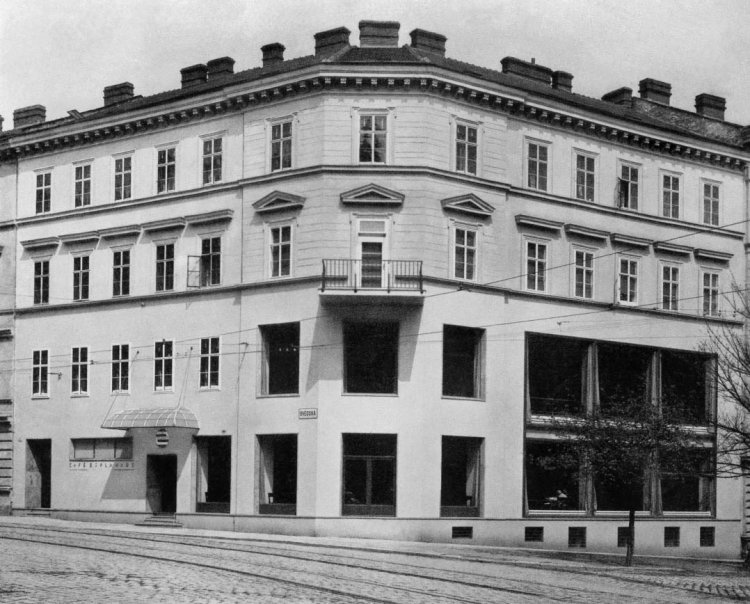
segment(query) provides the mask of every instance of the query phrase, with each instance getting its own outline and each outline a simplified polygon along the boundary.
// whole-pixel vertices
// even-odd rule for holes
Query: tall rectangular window
[[[221,284],[221,237],[210,237],[202,240],[201,246],[200,269],[200,282],[201,286],[217,285]]]
[[[176,150],[173,146],[168,148],[159,149],[157,153],[157,193],[169,192],[175,190],[176,154]]]
[[[113,252],[113,296],[125,296],[130,294],[130,250],[118,250]]]
[[[548,187],[548,145],[529,142],[527,149],[527,186],[532,189],[543,191],[547,191]]]
[[[675,266],[663,265],[662,268],[662,309],[675,311],[678,310],[679,292],[679,268]]]
[[[32,395],[48,395],[48,350],[35,350],[32,354]]]
[[[482,377],[483,373],[482,342],[484,331],[479,329],[449,325],[444,325],[443,334],[443,370],[442,377],[443,385],[442,390],[444,396],[471,398],[480,398],[482,394]]]
[[[111,380],[111,388],[113,393],[127,392],[129,389],[129,344],[112,345]]]
[[[89,256],[77,256],[73,258],[74,269],[73,272],[73,299],[77,301],[85,300],[89,300]]]
[[[298,394],[299,390],[299,358],[300,324],[295,322],[282,324],[266,325],[260,327],[263,348],[262,383],[262,394],[269,395]]]
[[[289,276],[291,273],[291,260],[292,242],[291,225],[284,225],[270,228],[270,233],[271,239],[270,243],[271,277],[276,277]]]
[[[154,352],[154,390],[168,390],[172,388],[173,376],[173,341],[162,341],[155,343]]]
[[[662,174],[662,200],[663,216],[670,218],[679,218],[680,210],[680,178],[674,175]]]
[[[260,447],[259,498],[259,514],[284,514],[291,515],[296,514],[297,488],[297,463],[298,451],[296,434],[275,434],[257,436]]]
[[[471,174],[477,174],[477,128],[466,124],[456,123],[456,171]]]
[[[45,172],[36,174],[36,212],[37,214],[49,212],[51,208],[51,172]]]
[[[156,291],[170,291],[174,289],[174,243],[160,244],[156,246]]]
[[[89,206],[91,202],[91,164],[83,164],[75,166],[74,183],[74,203],[75,207]]]
[[[34,304],[45,304],[49,303],[49,260],[40,260],[34,262]]]
[[[621,165],[621,174],[619,180],[619,207],[635,210],[638,209],[639,181],[639,168],[628,165]]]
[[[588,201],[594,201],[595,195],[595,158],[591,156],[578,153],[576,156],[575,184],[576,182],[576,199]]]
[[[387,115],[383,114],[364,114],[359,116],[359,162],[364,163],[386,163],[387,145]]]
[[[584,250],[575,250],[575,289],[574,293],[575,297],[589,299],[593,298],[593,283],[594,273],[593,266],[594,256],[593,252]]]
[[[72,371],[71,376],[71,394],[86,394],[88,391],[88,347],[73,347],[72,352],[71,367]]]
[[[220,342],[218,337],[202,338],[201,341],[200,372],[200,388],[215,388],[219,386],[220,350]]]
[[[719,316],[719,273],[704,272],[702,276],[702,300],[703,314],[709,316]]]
[[[202,179],[203,185],[220,182],[222,179],[222,158],[223,152],[222,147],[223,139],[220,137],[203,139]]]
[[[115,182],[114,197],[115,201],[130,199],[132,195],[132,156],[126,156],[115,159]]]
[[[343,515],[395,516],[396,512],[396,451],[397,439],[396,435],[378,434],[343,434],[343,476],[342,511]]]
[[[626,304],[637,304],[638,282],[638,260],[627,258],[619,258],[619,271],[618,275],[619,281],[619,302]]]
[[[344,389],[346,393],[397,394],[398,374],[398,323],[346,323],[344,327]]]
[[[526,288],[530,290],[543,292],[546,291],[546,278],[547,248],[546,244],[532,241],[526,241]]]
[[[292,120],[288,120],[271,125],[271,171],[276,171],[292,167]]]
[[[718,184],[708,183],[703,183],[703,221],[705,224],[717,226],[719,225],[719,214],[720,188]]]
[[[454,277],[458,279],[474,280],[475,276],[477,249],[477,232],[472,229],[456,227],[454,231],[455,238],[454,253]]]
[[[479,517],[480,501],[480,454],[482,442],[482,438],[474,438],[442,436],[440,516],[445,517]]]

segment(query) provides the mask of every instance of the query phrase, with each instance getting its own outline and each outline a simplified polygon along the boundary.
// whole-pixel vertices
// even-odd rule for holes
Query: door
[[[359,286],[363,288],[387,288],[388,273],[387,268],[387,224],[385,219],[359,219],[358,224],[357,257],[359,268]]]
[[[177,459],[175,455],[147,455],[147,503],[152,514],[174,514],[176,510],[177,466]]]
[[[27,440],[26,463],[26,499],[25,504],[27,508],[50,508],[51,498],[51,440],[47,439]]]

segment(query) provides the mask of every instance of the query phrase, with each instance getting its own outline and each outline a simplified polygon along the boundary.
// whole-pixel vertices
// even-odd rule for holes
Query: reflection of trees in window
[[[346,393],[371,393],[396,394],[397,388],[398,323],[351,323],[344,326],[345,387]]]
[[[582,402],[585,398],[585,376],[588,342],[578,340],[538,335],[530,335],[528,339],[528,387],[532,414],[558,414],[565,415],[578,414],[583,411]]]
[[[479,516],[480,453],[482,438],[471,438],[442,436],[441,486],[441,516]]]
[[[396,435],[344,434],[343,439],[344,482],[343,487],[343,515],[374,515],[395,516],[396,464]]]
[[[623,410],[619,408],[622,401],[637,401],[648,402],[650,389],[650,370],[653,350],[620,344],[598,343],[598,374],[600,411],[604,415],[620,415]]]
[[[671,417],[684,423],[697,424],[705,423],[707,419],[707,361],[705,356],[671,351],[661,351],[661,365],[662,405],[665,409],[669,409]]]
[[[660,458],[661,476],[660,484],[661,492],[661,506],[663,512],[682,511],[710,511],[713,480],[713,449],[708,449],[691,451],[688,455],[662,454]]]
[[[528,510],[583,510],[580,490],[583,485],[581,480],[578,454],[565,442],[526,440],[526,491]]]
[[[460,397],[477,398],[481,396],[481,376],[482,370],[481,345],[483,330],[449,325],[445,325],[443,333],[443,395]]]

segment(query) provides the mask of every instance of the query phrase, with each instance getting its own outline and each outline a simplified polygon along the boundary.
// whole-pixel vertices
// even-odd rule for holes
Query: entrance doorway
[[[51,439],[40,439],[38,440],[27,440],[26,463],[26,499],[25,504],[27,508],[50,508],[51,498]]]
[[[174,514],[176,510],[177,464],[177,455],[147,455],[147,502],[151,512],[155,515],[160,514]]]

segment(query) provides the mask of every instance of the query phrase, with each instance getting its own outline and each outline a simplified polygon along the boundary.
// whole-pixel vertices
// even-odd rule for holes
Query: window
[[[480,398],[482,394],[482,376],[483,370],[482,345],[484,330],[450,325],[445,325],[443,332],[443,396],[448,396],[470,398]]]
[[[621,167],[621,175],[618,182],[619,188],[619,194],[618,207],[634,210],[638,210],[639,168],[629,165],[622,164]]]
[[[703,221],[705,224],[717,226],[719,225],[719,208],[720,192],[718,184],[703,182]]]
[[[170,291],[174,289],[174,243],[168,243],[166,244],[160,244],[156,246],[156,291]]]
[[[133,456],[132,453],[132,438],[107,438],[105,439],[72,439],[72,460],[131,460]]]
[[[127,392],[129,389],[129,344],[112,345],[111,380],[111,389],[113,393]]]
[[[221,237],[204,238],[201,243],[200,270],[200,285],[204,286],[219,285],[221,281]]]
[[[653,359],[653,350],[643,347],[633,346],[616,343],[601,342],[596,344],[597,355],[596,359],[598,371],[597,375],[599,407],[598,411],[604,416],[616,415],[620,413],[619,405],[623,399],[636,400],[641,400],[644,404],[648,403],[653,371],[652,363]]]
[[[263,345],[262,384],[262,395],[272,395],[297,394],[299,390],[299,357],[300,323],[285,323],[284,324],[266,325],[260,327]]]
[[[287,120],[271,125],[271,171],[276,171],[292,167],[292,120]]]
[[[455,245],[454,246],[454,277],[458,279],[475,280],[477,253],[477,231],[472,229],[460,227],[455,227],[454,232]]]
[[[387,145],[387,122],[388,116],[384,113],[376,114],[361,114],[359,117],[359,163],[386,163]]]
[[[196,436],[195,440],[198,463],[196,479],[197,492],[196,505],[196,513],[229,513],[230,509],[231,489],[231,436]]]
[[[664,547],[679,547],[680,543],[680,527],[664,527]]]
[[[129,295],[130,277],[130,250],[119,250],[113,252],[113,296],[124,296]]]
[[[343,434],[343,476],[342,511],[343,515],[395,516],[396,512],[396,451],[397,439],[396,435],[373,434]]]
[[[685,353],[677,351],[663,350],[660,355],[661,373],[661,403],[663,408],[669,408],[671,416],[686,424],[703,425],[710,418],[711,392],[708,386],[711,381],[713,365],[706,357],[692,353]]]
[[[170,390],[172,387],[173,365],[173,342],[169,341],[155,342],[154,355],[154,389],[158,391],[161,390]]]
[[[52,173],[48,171],[46,172],[36,174],[36,213],[38,214],[50,212],[51,206],[51,179]]]
[[[219,337],[201,338],[200,375],[200,388],[215,388],[219,386],[220,347]]]
[[[719,305],[719,274],[711,272],[703,272],[702,277],[702,302],[703,314],[707,316],[720,316]]]
[[[580,340],[533,334],[529,334],[527,341],[527,359],[528,391],[531,414],[552,415],[572,415],[581,414],[584,410],[584,373],[588,360],[589,343]]]
[[[130,199],[132,194],[132,156],[126,156],[115,159],[115,184],[114,197],[115,201]]]
[[[34,304],[45,304],[49,303],[49,260],[40,260],[34,262]]]
[[[346,323],[344,327],[344,391],[348,393],[397,394],[398,372],[398,323]]]
[[[261,461],[259,514],[296,514],[297,486],[297,463],[298,451],[296,434],[277,434],[258,436]]]
[[[715,527],[711,527],[701,526],[699,534],[699,543],[700,547],[715,547]]]
[[[638,291],[638,260],[629,258],[619,258],[619,288],[618,299],[621,304],[636,304]]]
[[[668,265],[662,265],[662,309],[674,311],[678,310],[679,292],[679,267]]]
[[[679,471],[667,472],[662,471],[659,482],[660,488],[662,512],[706,512],[711,510],[711,500],[713,488],[713,482],[712,478],[714,473],[712,461],[714,449],[695,450],[692,459],[687,467],[681,465]]]
[[[526,496],[528,509],[536,511],[578,510],[583,509],[583,503],[579,492],[583,485],[581,479],[578,463],[573,460],[563,468],[557,467],[550,469],[550,464],[548,460],[560,457],[566,459],[570,458],[563,444],[550,440],[527,440],[525,469],[526,483]]]
[[[662,188],[663,216],[670,218],[679,218],[680,208],[680,179],[677,175],[662,174]]]
[[[174,146],[169,148],[159,149],[157,153],[157,193],[170,192],[175,190],[176,153]]]
[[[74,203],[75,207],[89,206],[91,202],[91,164],[83,164],[75,166],[74,181]]]
[[[458,122],[456,125],[455,135],[456,139],[456,164],[455,168],[457,172],[462,172],[476,175],[477,171],[477,127]]]
[[[548,191],[548,176],[549,160],[548,158],[549,146],[544,144],[529,142],[527,148],[527,186],[532,189],[543,191]]]
[[[479,499],[480,491],[480,454],[482,442],[482,438],[473,438],[442,436],[441,476],[441,505],[440,515],[454,517],[472,517],[479,516],[480,503]]]
[[[202,181],[204,185],[222,181],[222,137],[203,139],[203,152],[202,175]]]
[[[86,394],[88,391],[88,347],[72,348],[72,355],[71,394]]]
[[[544,527],[538,526],[530,526],[524,528],[524,541],[529,542],[544,542]]]
[[[536,291],[544,292],[546,288],[547,244],[533,241],[526,241],[526,289]]]
[[[37,396],[46,396],[48,393],[48,350],[35,350],[32,354],[32,395]]]
[[[281,277],[291,275],[291,269],[292,231],[291,225],[277,226],[271,227],[270,232],[271,239],[270,244],[271,277]]]
[[[575,195],[576,199],[587,201],[594,201],[595,197],[595,159],[594,157],[578,153],[575,160],[575,185],[576,183]]]
[[[568,546],[571,547],[586,548],[587,531],[586,527],[568,527]]]
[[[594,256],[593,252],[584,250],[574,250],[574,257],[575,271],[574,286],[575,288],[574,293],[575,297],[589,299],[593,298],[593,279],[594,275],[593,266]]]
[[[73,299],[76,301],[88,300],[89,296],[89,256],[77,256],[73,258],[74,267],[73,274]]]

